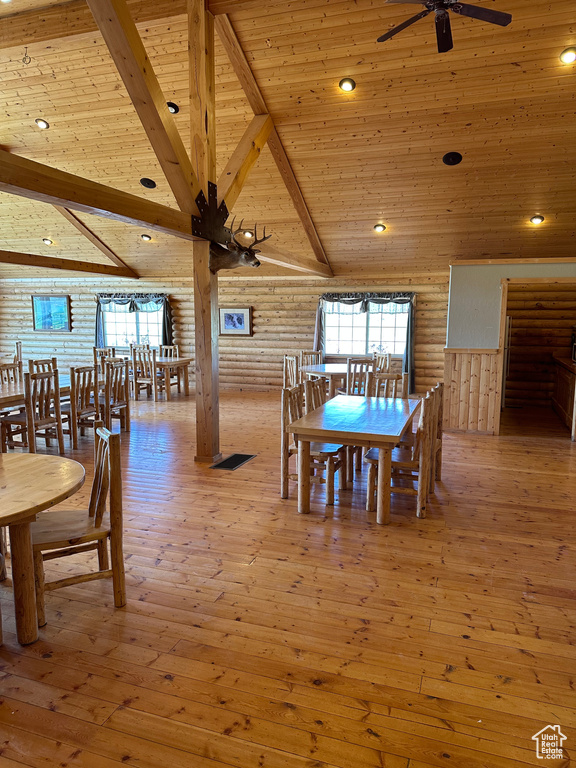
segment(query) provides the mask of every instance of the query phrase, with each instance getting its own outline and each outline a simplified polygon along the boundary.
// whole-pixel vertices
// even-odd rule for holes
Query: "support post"
[[[197,446],[195,460],[199,462],[216,462],[221,456],[219,445],[219,393],[218,370],[218,289],[217,278],[209,269],[209,253],[210,243],[206,241],[193,243],[194,264],[195,354],[196,400],[196,426]]]
[[[210,242],[204,241],[193,243],[194,273],[196,413],[196,427],[197,447],[195,460],[201,462],[213,462],[221,457],[219,445],[218,320],[218,278],[209,270],[210,252]],[[188,33],[191,143],[191,161],[197,178],[207,198],[208,181],[216,182],[215,137],[215,107],[214,18],[206,9],[206,0],[188,0]]]

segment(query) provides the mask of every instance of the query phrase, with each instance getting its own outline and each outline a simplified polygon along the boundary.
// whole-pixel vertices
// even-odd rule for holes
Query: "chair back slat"
[[[379,373],[369,372],[367,378],[366,395],[372,397],[399,398],[404,398],[408,397],[408,378],[407,374],[397,373]]]
[[[97,361],[94,366],[70,367],[70,381],[71,399],[76,405],[76,413],[79,416],[88,411],[94,411],[98,412],[98,399],[97,394],[99,390],[98,383],[99,362]]]
[[[93,353],[94,365],[98,365],[102,374],[104,374],[105,368],[105,362],[106,358],[111,358],[115,357],[116,353],[115,347],[109,346],[100,348],[96,347],[93,347]]]
[[[326,384],[326,379],[322,378],[312,380],[308,380],[304,382],[305,406],[306,413],[307,413],[318,408],[326,402],[328,398]]]
[[[136,348],[132,350],[132,359],[133,369],[139,379],[153,379],[155,375],[156,350]]]
[[[391,354],[389,353],[373,352],[373,371],[376,373],[383,372],[381,373],[386,373],[390,372],[391,368]]]
[[[113,519],[121,522],[122,508],[122,491],[120,469],[120,435],[112,433],[103,427],[102,421],[96,421],[95,426],[94,465],[94,475],[89,506],[89,514],[94,520],[95,527],[101,527],[108,502],[111,524]]]
[[[31,358],[28,362],[29,373],[33,374],[38,373],[43,373],[52,371],[57,369],[57,360],[56,356],[51,358],[41,359],[32,360]]]
[[[368,361],[364,358],[348,358],[347,364],[346,395],[365,395],[366,391],[367,375],[372,365],[372,361]]]
[[[300,418],[304,415],[304,384],[299,384],[291,388],[283,388],[282,393],[282,418],[283,434],[286,434],[287,426]]]
[[[170,359],[179,359],[179,345],[159,345],[158,352],[160,357],[164,357]]]
[[[105,383],[105,395],[107,407],[111,407],[125,404],[128,398],[128,361],[108,361],[106,362]]]
[[[283,365],[283,388],[291,388],[300,383],[299,362],[298,356],[294,355],[285,355]]]
[[[320,351],[300,351],[300,368],[311,365],[319,365],[323,363],[323,353]]]
[[[14,362],[0,364],[0,386],[4,386],[17,383],[22,381],[22,361],[16,361]]]

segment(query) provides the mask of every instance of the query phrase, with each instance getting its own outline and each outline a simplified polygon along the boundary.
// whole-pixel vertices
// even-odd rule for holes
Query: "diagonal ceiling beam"
[[[266,143],[273,128],[273,122],[269,115],[264,114],[255,116],[248,127],[218,181],[218,203],[225,202],[230,213],[241,192],[249,172],[258,159],[262,150]]]
[[[149,201],[136,196],[50,167],[0,149],[0,191],[6,192],[31,199],[139,226],[145,226],[155,231],[177,236],[189,240],[198,240],[191,232],[192,224],[190,215]]]
[[[133,270],[118,257],[115,252],[111,249],[83,222],[71,211],[63,207],[55,205],[54,208],[78,230],[81,234],[107,257],[119,267],[131,273],[133,278],[138,278],[137,273]]]
[[[268,139],[268,145],[296,209],[316,257],[320,261],[328,265],[327,257],[295,175],[276,129],[274,127]],[[255,114],[270,113],[228,16],[220,15],[215,17],[215,27],[252,109]]]
[[[201,189],[200,185],[167,104],[155,74],[125,0],[87,0],[88,4],[117,68],[180,209],[191,214],[199,215],[195,201]]]
[[[191,215],[82,178],[41,164],[0,149],[0,191],[35,200],[139,226],[192,241],[201,239],[192,235]],[[323,264],[293,254],[295,262],[293,268],[302,271],[302,264],[308,264],[308,272],[324,276]],[[266,261],[290,268],[287,252],[282,252],[276,261],[270,248]]]
[[[334,277],[330,266],[303,256],[277,248],[266,243],[261,246],[262,251],[258,253],[258,259],[263,262],[267,262],[279,266],[327,278]]]
[[[9,264],[63,270],[67,270],[88,273],[103,274],[111,276],[138,279],[138,275],[128,268],[118,268],[110,265],[78,261],[53,257],[48,257],[9,251],[0,251],[0,264]]]

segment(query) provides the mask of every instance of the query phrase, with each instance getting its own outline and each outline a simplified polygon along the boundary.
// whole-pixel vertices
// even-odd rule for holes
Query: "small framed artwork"
[[[70,296],[66,295],[32,295],[33,327],[33,331],[54,332],[71,332]]]
[[[220,335],[252,336],[252,307],[244,308],[219,308],[220,324]]]

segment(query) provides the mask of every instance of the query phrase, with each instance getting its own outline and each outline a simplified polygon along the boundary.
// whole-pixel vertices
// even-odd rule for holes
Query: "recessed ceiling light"
[[[542,224],[545,220],[545,217],[541,215],[534,215],[530,220],[530,222],[536,225]]]
[[[53,244],[53,242],[51,239],[47,238],[43,238],[42,241],[45,245],[49,245],[48,246]]]
[[[563,51],[560,55],[560,59],[562,63],[566,64],[570,64],[576,62],[576,47],[569,47]]]
[[[45,120],[40,118],[36,118],[38,119],[35,119],[35,123],[37,124],[40,129],[47,129],[50,127],[48,122]]]
[[[155,181],[146,177],[144,177],[140,179],[140,184],[146,188],[150,189],[154,189],[157,186]]]
[[[177,114],[179,111],[179,106],[173,102],[170,101],[166,103],[171,114]]]
[[[344,78],[339,82],[339,86],[342,91],[349,92],[353,91],[355,89],[356,85],[355,81],[351,78]]]
[[[140,236],[142,240],[147,242],[152,240],[152,238],[150,235],[146,234],[141,234],[141,236]]]
[[[386,230],[386,226],[382,224],[377,224],[374,226],[374,230],[379,233],[383,232]]]
[[[457,152],[449,152],[444,155],[442,159],[445,165],[451,166],[458,165],[463,159],[461,154]]]
[[[243,233],[243,235],[247,238],[251,238],[255,235],[254,234],[253,232],[249,230],[245,230]]]

